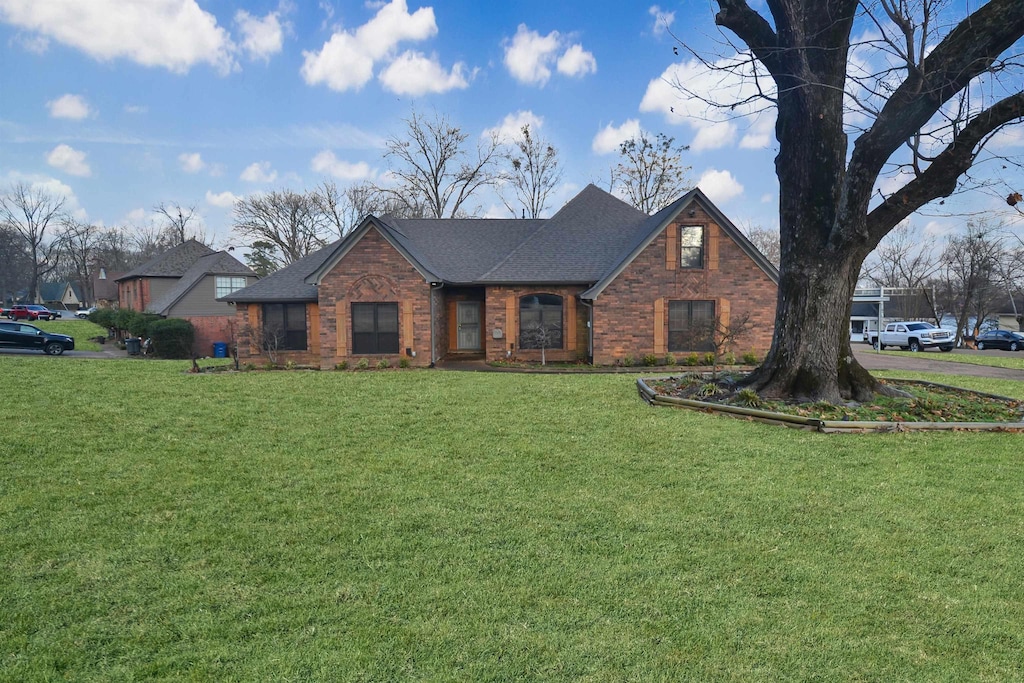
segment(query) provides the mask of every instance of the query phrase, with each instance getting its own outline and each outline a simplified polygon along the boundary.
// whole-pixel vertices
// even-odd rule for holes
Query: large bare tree
[[[844,399],[869,400],[875,393],[888,391],[852,358],[848,330],[851,299],[864,259],[895,226],[926,204],[954,192],[992,134],[1024,117],[1024,100],[1014,46],[1024,34],[1024,3],[1019,0],[988,0],[957,22],[934,0],[767,0],[768,18],[758,13],[744,0],[716,0],[719,7],[715,20],[743,41],[770,80],[758,82],[759,92],[770,94],[777,109],[777,174],[780,186],[781,277],[772,347],[763,364],[751,375],[750,385],[764,395],[808,397],[838,402]],[[886,64],[866,75],[862,64],[850,64],[854,26],[884,55]],[[879,192],[880,174],[896,168],[903,183],[895,190]],[[844,123],[845,103],[858,109],[850,129]],[[859,133],[851,146],[847,135]]]
[[[551,193],[555,190],[562,177],[562,171],[559,167],[558,151],[552,144],[534,135],[528,123],[520,129],[519,134],[507,144],[501,155],[507,165],[499,194],[507,209],[516,217],[539,218],[547,207]]]
[[[62,221],[60,242],[63,263],[68,279],[77,282],[84,300],[92,305],[95,301],[92,278],[93,267],[102,235],[101,229],[95,224],[79,221],[71,217],[67,217]]]
[[[322,247],[329,232],[327,218],[318,207],[311,193],[298,193],[291,190],[279,190],[263,194],[255,194],[238,200],[234,207],[234,230],[241,236],[256,243],[262,242],[262,255],[278,267],[284,267]]]
[[[476,213],[477,209],[470,204],[479,190],[494,183],[497,176],[496,164],[500,146],[497,134],[486,135],[481,139],[472,154],[466,149],[469,134],[451,122],[447,116],[438,114],[432,119],[423,118],[414,111],[407,120],[405,132],[387,139],[385,156],[390,164],[390,171],[397,180],[397,186],[380,188],[383,192],[407,207],[406,213],[417,213],[421,203],[425,217],[438,218],[466,217]]]
[[[60,244],[56,230],[64,216],[65,197],[57,197],[45,189],[25,183],[14,183],[0,199],[0,224],[14,231],[24,239],[31,262],[31,274],[29,282],[29,295],[32,301],[38,303],[40,299],[39,290],[42,279],[56,268],[59,260]]]

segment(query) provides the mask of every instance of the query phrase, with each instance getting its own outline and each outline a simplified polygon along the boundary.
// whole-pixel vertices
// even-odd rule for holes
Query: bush
[[[647,366],[654,366],[658,364],[658,359],[656,355],[652,354],[646,354],[643,359],[644,364]]]
[[[130,318],[127,330],[133,337],[144,337],[148,336],[148,329],[150,324],[163,318],[158,315],[150,313],[136,313]]]
[[[714,365],[715,361],[715,356],[713,352],[705,353],[701,360],[703,365]]]
[[[744,364],[749,365],[756,365],[759,360],[757,354],[752,351],[749,351],[742,355],[742,360]]]
[[[137,315],[135,311],[125,308],[116,310],[114,317],[114,323],[113,327],[120,331],[128,331],[130,327],[133,323]]]
[[[735,353],[731,352],[727,352],[723,355],[722,360],[723,364],[728,365],[735,365],[736,361]]]
[[[99,308],[88,315],[88,320],[102,327],[110,329],[115,327],[115,316],[116,312],[114,309],[106,308]]]
[[[669,353],[665,358],[665,365],[669,366],[673,366],[677,364],[677,359],[673,354]]]
[[[622,360],[622,365],[626,367],[630,367],[635,364],[634,359],[632,355],[626,355]]]
[[[686,359],[686,365],[691,366],[697,366],[699,362],[698,355],[695,353],[690,353]]]
[[[151,322],[144,333],[151,338],[153,351],[157,355],[164,358],[190,358],[195,336],[194,326],[188,321],[182,319],[171,318],[155,320]]]
[[[389,360],[386,358],[382,358],[377,362],[376,367],[377,369],[381,370],[389,368],[390,366]]]
[[[399,368],[409,368],[411,363],[408,356],[402,356],[399,361]]]
[[[758,408],[762,405],[762,401],[759,395],[753,390],[749,388],[744,388],[737,393],[737,400],[743,405],[752,408]]]
[[[348,368],[348,364],[347,360],[344,360],[334,365],[334,369],[339,371],[343,371]]]
[[[361,370],[365,370],[369,368],[369,360],[366,358],[361,358],[356,365],[357,369]]]

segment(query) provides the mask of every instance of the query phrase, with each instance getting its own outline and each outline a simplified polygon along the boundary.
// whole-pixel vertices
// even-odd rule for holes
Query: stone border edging
[[[907,422],[885,421],[842,421],[805,417],[763,410],[661,395],[652,390],[645,380],[669,379],[674,376],[637,378],[638,392],[643,400],[653,406],[670,406],[723,414],[732,417],[755,420],[761,422],[827,433],[899,432],[916,431],[973,431],[1024,432],[1024,420],[1017,422]],[[1009,401],[1016,399],[920,380],[886,380],[895,383],[914,384],[963,391],[977,396]]]

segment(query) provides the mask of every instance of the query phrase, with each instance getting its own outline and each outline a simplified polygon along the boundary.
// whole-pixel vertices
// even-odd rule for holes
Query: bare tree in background
[[[100,243],[102,232],[100,228],[93,224],[67,217],[62,221],[61,238],[62,261],[66,266],[68,279],[77,283],[85,301],[92,305],[95,301],[92,278],[93,264],[97,254],[96,250]]]
[[[763,364],[750,377],[749,385],[763,395],[828,400],[871,400],[878,393],[891,393],[854,360],[847,331],[853,293],[864,259],[895,226],[926,204],[954,192],[994,133],[1024,116],[1021,70],[1015,45],[1024,34],[1024,4],[1019,0],[988,0],[957,23],[953,8],[930,0],[918,3],[899,0],[770,0],[770,21],[749,6],[747,0],[716,0],[719,10],[714,20],[740,38],[750,52],[737,52],[729,75],[747,79],[745,99],[710,103],[736,107],[759,101],[778,110],[776,171],[780,186],[781,273],[773,344]],[[881,192],[878,180],[887,171],[896,190]],[[869,42],[861,46],[851,42],[855,31]],[[847,105],[857,110],[846,126]],[[677,85],[685,94],[692,96],[685,82]],[[884,62],[871,69],[874,55]]]
[[[391,166],[391,172],[397,180],[397,186],[379,189],[410,212],[414,212],[421,201],[424,206],[424,216],[434,218],[450,218],[470,216],[477,212],[468,205],[479,190],[494,183],[497,177],[496,162],[500,144],[495,134],[481,140],[472,154],[466,150],[469,134],[450,122],[447,116],[437,115],[432,119],[425,119],[414,111],[406,121],[406,129],[403,134],[390,137],[386,143],[386,156]]]
[[[31,259],[31,276],[28,284],[31,300],[37,304],[40,300],[40,285],[44,277],[56,268],[60,253],[60,240],[55,231],[64,217],[65,198],[55,196],[48,191],[25,183],[15,183],[0,198],[0,223],[13,230],[24,239]]]
[[[1004,299],[1005,291],[1001,277],[1000,261],[1005,253],[999,236],[994,228],[983,221],[969,223],[966,234],[951,236],[942,255],[945,275],[942,281],[945,287],[944,297],[950,310],[957,322],[957,342],[959,343],[970,325],[969,336],[976,337],[983,322],[994,313],[994,308]]]
[[[32,262],[27,243],[19,232],[5,223],[0,222],[0,306],[4,305],[15,298],[17,291],[27,289],[31,280]]]
[[[265,256],[278,267],[284,267],[322,247],[329,230],[327,218],[320,210],[310,194],[302,194],[287,189],[263,194],[251,195],[237,201],[234,207],[234,231],[243,238],[273,246],[273,250],[266,249]]]
[[[613,190],[621,193],[631,205],[648,214],[652,214],[667,206],[694,187],[687,177],[691,167],[683,165],[682,154],[690,148],[675,144],[675,138],[659,133],[652,138],[644,131],[638,136],[620,144],[620,162],[613,168],[611,183]]]
[[[901,298],[899,305],[904,306],[903,310],[887,308],[887,313],[908,318],[932,318],[936,324],[940,324],[943,312],[935,294],[934,280],[944,264],[937,254],[935,238],[925,236],[907,220],[901,223],[883,238],[876,249],[864,262],[862,276],[879,287],[886,287],[914,289],[920,292],[919,296]]]
[[[504,204],[514,217],[522,216],[534,219],[539,218],[547,207],[550,195],[557,188],[562,176],[562,171],[559,167],[558,152],[551,144],[533,135],[527,123],[520,129],[520,134],[507,145],[501,155],[508,167],[504,176],[499,194]]]
[[[778,268],[780,263],[780,244],[779,231],[758,226],[752,226],[743,230],[747,237],[762,254],[774,265]]]
[[[185,207],[176,202],[162,202],[153,208],[154,212],[162,217],[160,229],[161,241],[169,248],[179,245],[191,239],[199,241],[205,244],[210,244],[202,230],[197,228],[198,218],[194,205]]]

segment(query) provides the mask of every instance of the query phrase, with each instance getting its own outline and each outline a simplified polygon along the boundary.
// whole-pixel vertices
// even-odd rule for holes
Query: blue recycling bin
[[[227,358],[227,343],[223,342],[213,342],[213,358]]]

